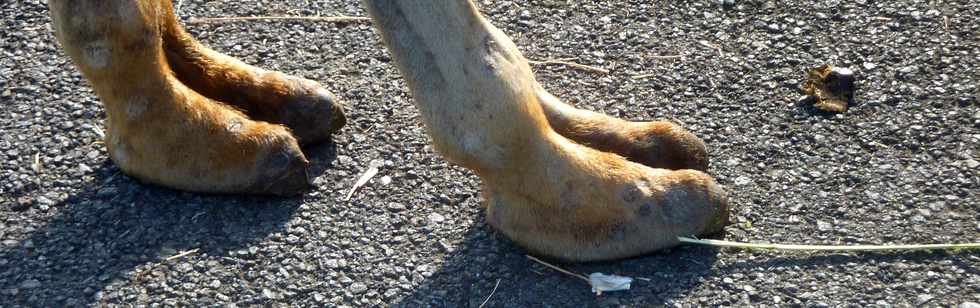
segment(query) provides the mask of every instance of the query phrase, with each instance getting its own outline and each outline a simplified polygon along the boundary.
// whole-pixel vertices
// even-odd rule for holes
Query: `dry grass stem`
[[[181,258],[191,254],[193,254],[199,251],[200,250],[196,248],[194,249],[182,252],[176,255],[169,257],[165,259],[165,262],[167,262]]]
[[[969,249],[980,249],[980,243],[948,244],[897,245],[810,245],[776,244],[742,243],[729,241],[713,240],[705,240],[683,237],[678,237],[678,240],[683,243],[694,244],[717,247],[728,247],[744,249],[771,250],[804,251],[833,251],[837,252],[854,251],[901,251],[924,250],[946,250]]]
[[[528,255],[526,255],[527,258],[540,264],[562,273],[568,275],[579,278],[591,284],[589,278],[581,274],[578,274],[561,268],[543,261],[535,257]]]
[[[227,22],[250,21],[270,20],[281,21],[310,21],[319,22],[342,23],[370,23],[371,21],[370,17],[350,16],[242,16],[238,17],[216,17],[202,18],[194,17],[187,21],[188,24],[221,23]]]
[[[603,68],[587,65],[577,63],[558,59],[549,59],[547,60],[539,61],[529,60],[528,63],[536,65],[546,65],[555,64],[562,65],[582,70],[603,74],[608,74],[611,72],[608,70]]]
[[[483,308],[489,301],[496,291],[499,286],[501,279],[497,279],[496,283],[490,294],[488,296],[481,304],[479,307],[479,308]]]

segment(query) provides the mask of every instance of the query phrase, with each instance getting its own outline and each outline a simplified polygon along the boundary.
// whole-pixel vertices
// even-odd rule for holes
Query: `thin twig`
[[[165,262],[167,262],[184,257],[185,256],[198,252],[200,250],[197,248],[191,250],[185,251],[176,255],[169,257],[165,259]]]
[[[678,237],[678,240],[683,243],[703,245],[717,247],[729,247],[747,249],[778,250],[801,251],[899,251],[922,250],[943,250],[966,249],[980,249],[980,243],[950,244],[897,245],[855,245],[851,246],[845,245],[810,245],[776,244],[742,243],[729,241],[713,240],[703,240],[684,237]]]
[[[552,269],[571,276],[579,278],[591,284],[589,278],[583,275],[572,272],[550,264],[543,261],[535,257],[526,254],[526,257],[536,262]]]
[[[720,45],[716,44],[713,44],[706,41],[699,41],[698,43],[703,46],[709,48],[715,49],[719,55],[720,56],[724,56]]]
[[[656,76],[656,74],[638,74],[640,75],[635,75],[630,77],[635,80],[644,79],[651,77]]]
[[[483,301],[479,307],[479,308],[483,308],[488,302],[495,293],[498,287],[501,280],[502,279],[497,279],[495,286],[487,298]]]
[[[136,271],[133,275],[134,279],[138,281],[142,281],[145,276],[150,272],[156,268],[163,265],[163,264],[195,253],[199,251],[199,248],[195,248],[187,251],[182,252],[178,254],[168,257],[162,261],[155,263],[151,265],[147,268],[142,270]]]
[[[949,17],[947,16],[943,16],[944,26],[945,31],[948,36],[949,33]]]
[[[550,59],[546,60],[540,61],[529,60],[528,62],[531,64],[540,65],[544,65],[555,64],[568,66],[574,68],[593,72],[603,74],[608,74],[611,72],[608,70],[603,68],[587,65],[576,63],[574,62],[555,59]]]
[[[212,17],[202,18],[194,17],[187,21],[188,24],[217,23],[243,21],[272,20],[290,20],[313,21],[320,22],[343,23],[352,23],[361,22],[370,23],[371,19],[367,17],[353,16],[237,16],[235,17]]]

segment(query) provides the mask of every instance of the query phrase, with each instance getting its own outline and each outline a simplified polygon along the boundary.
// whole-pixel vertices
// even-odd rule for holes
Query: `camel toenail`
[[[261,175],[255,183],[257,191],[278,195],[293,195],[298,194],[310,187],[311,181],[307,172],[306,167],[308,163],[299,150],[291,147],[283,149],[272,154],[267,158],[262,166],[263,169]]]

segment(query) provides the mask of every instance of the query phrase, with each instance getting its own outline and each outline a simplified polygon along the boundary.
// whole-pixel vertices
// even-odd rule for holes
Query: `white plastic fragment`
[[[589,275],[589,282],[592,287],[592,291],[598,295],[600,295],[604,292],[619,291],[628,290],[630,289],[633,278],[614,275],[608,275],[596,272]]]
[[[383,162],[379,160],[372,160],[369,164],[369,168],[363,173],[345,197],[345,201],[349,201],[353,195],[360,187],[364,185],[373,177],[377,174],[379,169],[383,164]]]

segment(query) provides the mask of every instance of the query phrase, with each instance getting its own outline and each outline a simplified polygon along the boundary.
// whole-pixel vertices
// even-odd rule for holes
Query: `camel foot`
[[[311,186],[305,170],[308,164],[295,139],[285,126],[252,120],[234,108],[201,95],[178,80],[167,65],[159,29],[161,1],[52,0],[48,2],[56,35],[65,52],[90,83],[103,103],[107,114],[106,129],[106,146],[111,159],[126,173],[143,181],[181,190],[216,193],[245,193],[291,195],[301,192]]]
[[[677,236],[699,235],[717,232],[727,223],[728,205],[724,191],[710,176],[700,171],[657,169],[627,160],[623,155],[588,143],[602,141],[594,135],[565,137],[546,114],[547,96],[533,76],[527,62],[510,39],[481,16],[470,0],[401,1],[391,0],[364,0],[383,40],[409,87],[435,148],[446,158],[475,172],[483,179],[489,224],[534,253],[572,261],[608,260],[635,256],[678,244]],[[692,137],[676,132],[673,126],[638,129],[642,133],[682,140]],[[673,149],[673,143],[660,140],[658,152],[696,153],[699,149]],[[699,166],[697,162],[670,162],[656,156],[651,165]],[[628,123],[608,117],[600,119],[603,123]],[[625,135],[627,145],[637,138]]]

